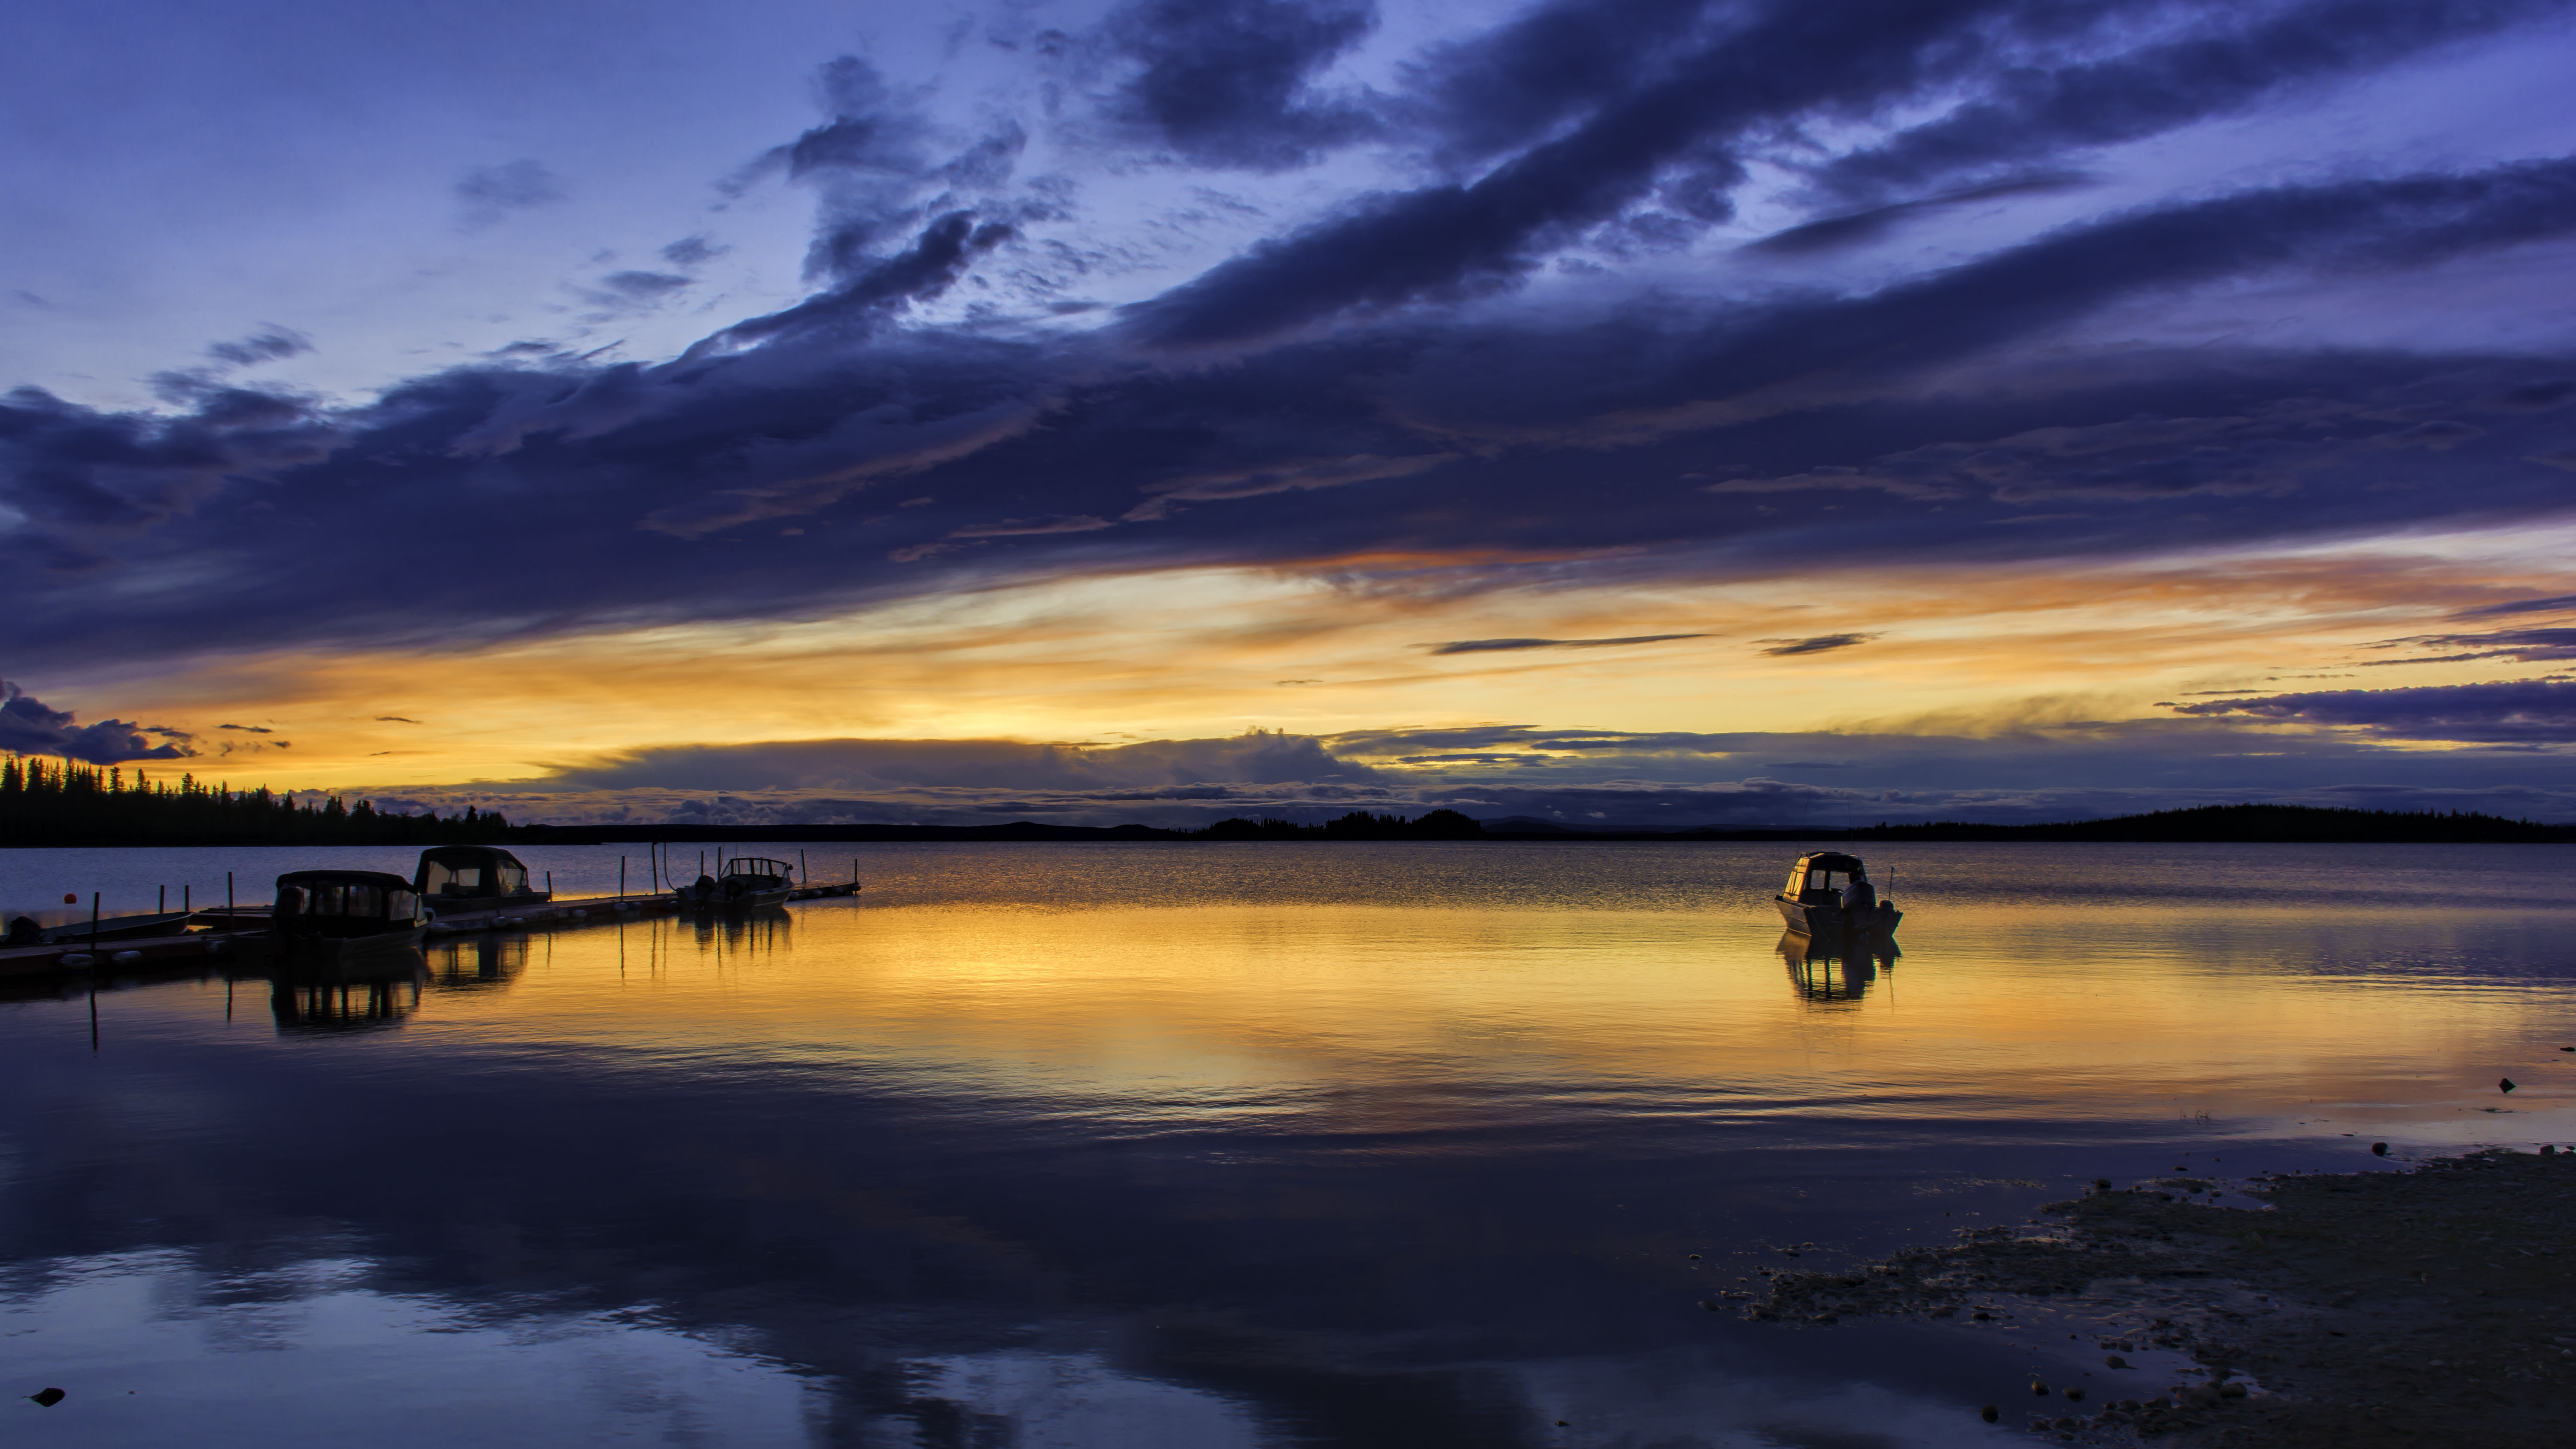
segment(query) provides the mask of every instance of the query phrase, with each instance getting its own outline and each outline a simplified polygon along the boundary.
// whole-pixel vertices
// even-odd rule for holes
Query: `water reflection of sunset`
[[[521,1383],[451,1325],[508,1325],[519,1353],[568,1367],[624,1352],[731,1385],[763,1424],[793,1380],[818,1412],[878,1424],[989,1414],[1023,1426],[1091,1422],[1092,1444],[1132,1443],[1158,1414],[1265,1441],[1315,1421],[1358,1443],[1396,1395],[1440,1443],[1458,1426],[1557,1417],[1652,1425],[1677,1444],[1788,1420],[1951,1443],[2040,1363],[2065,1382],[2101,1365],[2060,1334],[1941,1324],[1843,1326],[1848,1353],[1819,1376],[1812,1340],[1693,1306],[1800,1251],[1808,1263],[2010,1223],[2093,1178],[2379,1163],[2366,1149],[2569,1137],[2569,1090],[2547,1029],[2576,999],[2556,950],[2576,912],[2554,849],[1873,845],[1868,864],[1906,907],[1901,939],[1855,996],[1808,990],[1767,901],[1795,845],[855,846],[865,893],[760,912],[448,939],[373,975],[283,980],[262,1012],[257,977],[102,984],[95,1049],[85,1000],[27,999],[0,1013],[0,1092],[26,1145],[0,1222],[112,1296],[62,1289],[0,1297],[56,1353],[101,1375],[148,1344],[172,1365],[145,1414],[199,1413],[244,1381],[222,1347],[255,1328],[306,1376],[396,1354],[409,1383]],[[615,880],[616,848],[531,852],[560,882]],[[583,1379],[573,1417],[618,1424],[651,1395]]]
[[[716,930],[671,921],[568,933],[543,943],[545,962],[503,997],[443,1000],[422,1024],[465,1043],[575,1046],[632,1070],[686,1070],[721,1056],[919,1092],[1048,1104],[1047,1110],[1124,1131],[1216,1112],[1265,1121],[1268,1130],[1438,1139],[1501,1119],[1576,1122],[1598,1112],[1711,1122],[1787,1117],[1896,1122],[1921,1116],[2138,1123],[2206,1111],[2241,1133],[2287,1129],[2299,1116],[2359,1112],[2375,1121],[2456,1119],[2492,1073],[2453,1066],[2528,1054],[2534,996],[2555,999],[2566,983],[2491,978],[2557,932],[2564,914],[2237,905],[2222,909],[2083,902],[2072,909],[1926,894],[1903,930],[1904,954],[1830,1004],[1784,980],[1777,922],[1733,899],[1679,909],[1528,909],[1342,902],[1053,908],[1012,901],[797,907],[792,918]],[[2526,1112],[2561,1100],[2538,1083],[2513,1104]]]

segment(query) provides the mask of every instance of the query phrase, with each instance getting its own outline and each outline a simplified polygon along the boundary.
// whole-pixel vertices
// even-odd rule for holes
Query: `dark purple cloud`
[[[1528,144],[1671,68],[1677,57],[1702,51],[1713,31],[1727,26],[1733,7],[1702,0],[1556,0],[1533,6],[1515,19],[1479,36],[1439,45],[1408,65],[1408,97],[1391,102],[1406,123],[1436,137],[1441,158],[1455,168]]]
[[[2305,693],[2177,706],[2176,713],[2206,717],[2228,717],[2355,729],[2370,736],[2398,740],[2557,745],[2576,743],[2576,682],[2542,680],[2466,685]]]
[[[563,180],[535,159],[523,159],[475,168],[457,182],[454,188],[469,226],[488,226],[510,213],[562,200],[566,194]]]
[[[1318,821],[1358,808],[1409,813],[1449,807],[1489,821],[1518,816],[1585,830],[1866,824],[1881,819],[2058,820],[2245,800],[2383,809],[2470,809],[2552,820],[2576,820],[2576,756],[2509,744],[2438,751],[2398,748],[2346,734],[2277,732],[2198,719],[2089,724],[1975,737],[1816,732],[1703,734],[1541,729],[1522,725],[1156,741],[1122,746],[989,740],[830,740],[642,750],[566,765],[539,781],[404,792],[444,811],[476,803],[522,819],[680,819],[727,823],[867,821],[968,824],[1035,818],[1063,823],[1198,826],[1238,814]],[[1784,777],[1827,771],[1831,782]]]
[[[638,270],[619,270],[600,278],[603,286],[626,297],[640,300],[656,298],[691,285],[691,279],[681,275]]]
[[[1143,128],[1182,157],[1197,164],[1271,171],[1304,164],[1322,152],[1375,132],[1377,119],[1355,99],[1318,95],[1311,84],[1318,72],[1365,37],[1375,24],[1375,7],[1364,0],[1130,0],[1103,27],[1111,44],[1137,67],[1119,88],[1114,114]]]
[[[1884,237],[1905,220],[1973,203],[2077,189],[2091,183],[2092,178],[2082,172],[2054,172],[1991,182],[1819,219],[1781,230],[1748,245],[1748,251],[1784,255],[1796,255],[1862,244]]]
[[[2527,663],[2576,659],[2576,626],[2414,636],[2388,641],[2376,647],[2415,650],[2401,658],[2359,661],[2366,666],[2500,659]],[[2423,650],[2450,651],[2426,655]]]
[[[1877,636],[1873,634],[1845,632],[1794,639],[1756,641],[1769,645],[1761,650],[1763,654],[1773,656],[1794,656],[1836,651],[1864,643]]]
[[[2576,356],[2218,345],[2170,353],[2132,346],[2074,368],[2052,350],[2089,317],[2202,287],[2322,277],[2371,282],[2576,232],[2576,162],[2564,158],[2217,190],[2082,222],[1860,291],[1786,290],[1713,302],[1663,298],[1579,314],[1422,304],[1504,283],[1588,226],[1686,210],[1674,185],[1721,205],[1745,146],[1795,117],[1867,117],[1932,96],[2002,96],[2002,70],[2092,65],[2186,35],[2223,41],[2244,85],[2199,103],[2232,106],[2296,77],[2350,74],[2525,12],[2476,5],[2417,23],[2391,14],[2343,50],[2264,40],[2273,25],[2369,8],[2205,9],[2071,3],[1712,6],[1624,1],[1543,8],[1424,62],[1409,96],[1369,100],[1455,174],[1249,249],[1099,331],[1058,333],[975,312],[980,286],[1032,249],[1017,123],[943,135],[863,61],[826,67],[823,120],[753,168],[815,188],[814,295],[719,330],[674,362],[604,364],[531,343],[488,361],[423,374],[346,408],[191,373],[165,412],[97,410],[24,388],[0,401],[0,590],[13,619],[13,668],[349,642],[466,649],[497,638],[702,619],[809,616],[973,582],[1209,563],[1298,565],[1361,558],[1453,559],[1452,588],[1563,581],[1569,557],[1596,579],[1791,569],[1802,558],[1965,565],[2527,519],[2565,508],[2567,472],[2536,460],[2576,456]],[[1362,10],[1240,4],[1129,56],[1138,67],[1240,64],[1251,106],[1302,106]],[[2042,178],[2099,131],[2072,124],[2011,171]],[[606,284],[645,299],[680,285],[680,270],[615,272]],[[1170,342],[1229,340],[1221,366],[1174,360]],[[1220,149],[1249,112],[1208,112],[1201,140]],[[2452,650],[2546,648],[2517,633]],[[675,270],[712,254],[674,243]]]
[[[190,737],[183,732],[110,719],[88,726],[77,726],[74,712],[53,710],[14,683],[0,679],[0,752],[23,755],[51,756],[98,765],[110,765],[133,761],[184,758],[195,752],[187,747]],[[157,744],[150,736],[162,737]]]
[[[206,348],[208,356],[221,363],[242,367],[296,356],[313,350],[312,340],[290,329],[270,328],[242,339],[215,343]]]
[[[1159,791],[1229,785],[1252,787],[1293,783],[1344,786],[1376,785],[1382,775],[1367,765],[1337,759],[1317,738],[1256,732],[1222,739],[1170,740],[1119,746],[1026,743],[1003,740],[852,739],[654,748],[559,767],[545,783],[552,790],[593,790],[650,787],[669,789],[898,789],[912,787],[969,787],[991,791],[1111,792],[1117,799],[1151,799]]]
[[[2462,610],[2455,617],[2464,619],[2494,617],[2531,613],[2576,612],[2576,595],[2560,595],[2549,597],[2512,601]]]
[[[1475,180],[1371,198],[1345,216],[1261,246],[1156,299],[1127,309],[1134,335],[1150,345],[1183,348],[1254,341],[1352,310],[1381,310],[1419,299],[1457,297],[1509,281],[1535,266],[1536,253],[1614,215],[1647,190],[1663,166],[1763,119],[1846,98],[1907,91],[1943,72],[1974,24],[2009,16],[2013,5],[1911,0],[1859,0],[1828,13],[1806,6],[1777,6],[1630,92],[1609,100],[1564,135],[1543,141]],[[1720,151],[1703,161],[1732,175],[1734,160]]]
[[[1712,637],[1702,633],[1670,633],[1662,634],[1590,639],[1511,638],[1453,641],[1434,646],[1430,651],[1433,655],[1450,655],[1487,652],[1504,652],[1542,649],[1619,647],[1670,641]]]
[[[2291,88],[2386,65],[2445,44],[2489,34],[2537,16],[2565,11],[2563,0],[2477,0],[2431,5],[2408,0],[2325,0],[2264,13],[2247,6],[2240,21],[2106,56],[2078,53],[2053,63],[2045,52],[1999,66],[1958,106],[1881,144],[1837,159],[1818,169],[1817,180],[1826,192],[1852,198],[1875,198],[2083,148],[2139,139],[2213,117],[2239,112]]]

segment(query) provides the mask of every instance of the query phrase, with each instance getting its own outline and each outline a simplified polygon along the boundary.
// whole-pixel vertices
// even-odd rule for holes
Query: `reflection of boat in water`
[[[1891,900],[1879,900],[1859,858],[1837,852],[1817,852],[1799,857],[1775,903],[1790,930],[1818,938],[1854,935],[1891,936],[1904,915]]]
[[[273,1016],[280,1032],[340,1032],[397,1026],[421,1004],[421,986],[428,973],[424,959],[416,948],[371,950],[346,961],[327,964],[284,963],[272,973],[271,1004]]]
[[[1814,1001],[1858,1000],[1883,970],[1891,971],[1902,953],[1894,941],[1881,936],[1821,942],[1803,932],[1786,931],[1776,945],[1800,994]]]
[[[792,866],[782,861],[753,857],[738,857],[721,865],[721,875],[713,877],[702,874],[692,884],[673,887],[673,893],[682,909],[744,909],[785,903],[793,894]]]
[[[551,892],[530,889],[528,869],[510,852],[490,846],[461,845],[429,848],[421,852],[413,886],[433,910],[481,910],[548,901]]]
[[[527,968],[531,942],[525,937],[476,936],[460,938],[443,938],[436,942],[429,964],[434,984],[443,991],[494,990],[508,986]]]
[[[270,917],[272,940],[288,956],[315,961],[342,961],[377,952],[417,949],[425,933],[426,919],[412,881],[380,871],[314,870],[287,873],[277,878],[277,898]]]

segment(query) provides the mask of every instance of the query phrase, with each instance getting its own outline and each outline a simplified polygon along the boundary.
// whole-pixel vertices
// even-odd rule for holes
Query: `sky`
[[[577,1],[398,7],[133,1],[21,15],[0,58],[0,750],[518,819],[1155,823],[1441,807],[1606,829],[2070,818],[2245,799],[2576,818],[2576,106],[2576,3],[1602,0],[1537,5],[1299,0],[884,6]]]

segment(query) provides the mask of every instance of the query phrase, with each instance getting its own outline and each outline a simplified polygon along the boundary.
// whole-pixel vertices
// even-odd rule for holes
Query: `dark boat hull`
[[[682,910],[697,910],[741,911],[784,904],[793,897],[793,887],[780,887],[728,897],[716,891],[701,895],[688,888],[676,889],[673,894]]]
[[[183,911],[134,916],[104,917],[96,922],[80,921],[45,929],[39,938],[43,944],[82,946],[95,939],[99,943],[182,934],[194,918],[195,912]]]
[[[364,935],[334,935],[272,932],[271,939],[277,952],[296,960],[323,963],[337,963],[363,959],[391,952],[417,951],[426,937],[426,925],[415,925],[403,929]]]
[[[1846,912],[1839,904],[1803,903],[1775,894],[1775,903],[1789,930],[1815,938],[1878,935],[1891,935],[1904,917],[1891,903],[1881,902],[1876,907]]]

